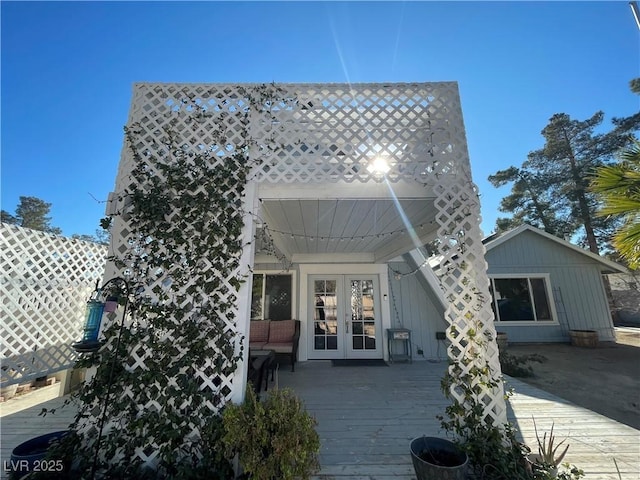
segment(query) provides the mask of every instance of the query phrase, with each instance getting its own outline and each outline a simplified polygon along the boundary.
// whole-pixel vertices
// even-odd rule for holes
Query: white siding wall
[[[391,271],[389,277],[389,288],[391,323],[391,328],[409,328],[412,332],[412,348],[414,360],[447,360],[446,344],[444,340],[437,341],[435,337],[437,331],[444,331],[446,327],[443,308],[438,306],[434,296],[420,274],[408,275],[397,280]],[[306,313],[300,312],[301,298],[300,284],[299,265],[293,264],[290,271],[295,273],[294,295],[299,317],[303,321],[307,321]],[[282,272],[282,265],[278,263],[255,263],[254,271],[267,271],[275,273]],[[412,271],[416,266],[401,262],[389,264],[393,270],[404,273]],[[402,345],[398,343],[393,351],[399,351]],[[383,338],[386,343],[386,330]],[[418,354],[418,349],[424,353]],[[305,342],[305,338],[300,341]]]
[[[601,274],[598,264],[589,258],[531,232],[526,231],[487,252],[488,274],[508,274],[549,273],[559,325],[506,326],[496,323],[497,330],[506,331],[510,342],[550,342],[569,341],[568,329],[586,329],[597,330],[601,341],[615,341],[614,332]]]
[[[407,328],[411,330],[413,355],[414,360],[426,359],[433,360],[446,360],[447,356],[445,340],[436,341],[436,331],[445,331],[444,310],[436,304],[426,284],[420,281],[420,274],[406,275],[397,280],[391,272],[389,278],[389,287],[391,299],[391,322],[392,328]],[[403,273],[407,273],[413,270],[413,266],[403,263],[393,263],[389,265],[393,270]],[[423,351],[422,355],[417,354],[418,349]]]

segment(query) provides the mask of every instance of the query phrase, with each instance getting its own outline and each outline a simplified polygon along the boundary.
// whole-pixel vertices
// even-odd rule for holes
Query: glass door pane
[[[313,315],[313,349],[322,351],[331,350],[338,350],[338,306],[337,287],[336,280],[324,279],[313,281],[314,312]]]
[[[351,334],[351,346],[354,351],[377,350],[374,296],[374,288],[372,280],[367,280],[351,279],[350,283],[351,325],[352,329]]]

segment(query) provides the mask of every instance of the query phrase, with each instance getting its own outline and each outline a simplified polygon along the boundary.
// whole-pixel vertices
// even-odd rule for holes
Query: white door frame
[[[347,276],[354,275],[377,275],[379,284],[379,299],[381,322],[381,333],[380,338],[384,360],[388,360],[388,352],[386,338],[386,329],[391,327],[391,321],[388,286],[388,266],[384,264],[299,264],[299,270],[300,288],[298,317],[301,321],[301,328],[298,355],[299,361],[306,361],[309,357],[309,337],[312,333],[309,329],[309,298],[308,289],[313,287],[309,283],[308,279],[310,275],[343,275]]]

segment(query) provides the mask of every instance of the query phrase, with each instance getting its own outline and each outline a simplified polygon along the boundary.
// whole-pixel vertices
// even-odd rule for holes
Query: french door
[[[382,343],[378,275],[310,275],[308,284],[309,306],[308,318],[309,359],[382,358]]]

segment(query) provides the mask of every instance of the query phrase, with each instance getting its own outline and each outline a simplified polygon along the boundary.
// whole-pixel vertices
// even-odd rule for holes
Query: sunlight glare
[[[415,248],[419,250],[422,245],[422,243],[417,235],[413,226],[410,222],[392,187],[389,181],[385,177],[385,182],[389,190],[391,196],[393,200],[395,206],[402,220],[404,225],[412,240]]]
[[[373,160],[367,167],[367,170],[375,175],[383,175],[387,173],[391,168],[386,158],[380,156],[376,156]]]

